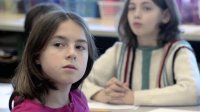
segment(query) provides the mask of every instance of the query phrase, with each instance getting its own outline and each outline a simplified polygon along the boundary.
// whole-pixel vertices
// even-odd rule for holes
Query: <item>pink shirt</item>
[[[13,110],[11,111],[14,112],[89,112],[89,110],[88,106],[87,101],[83,93],[79,90],[75,90],[71,92],[70,93],[70,102],[71,100],[70,104],[64,106],[60,108],[52,108],[45,106],[44,106],[37,102],[33,100],[27,99],[25,100],[21,103],[15,106]]]

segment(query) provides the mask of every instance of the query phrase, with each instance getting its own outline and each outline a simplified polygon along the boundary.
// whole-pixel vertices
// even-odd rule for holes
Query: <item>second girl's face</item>
[[[64,22],[60,24],[60,25],[45,49],[41,53],[39,59],[38,61],[37,59],[37,63],[40,64],[45,75],[48,75],[53,82],[57,85],[61,85],[72,84],[76,82],[80,79],[81,79],[86,69],[88,58],[88,45],[87,41],[86,36],[83,29],[77,24],[71,20],[68,20]]]
[[[129,24],[132,30],[137,36],[144,37],[153,37],[158,36],[159,28],[159,24],[161,23],[162,19],[162,12],[160,8],[151,0],[130,0],[128,8],[128,18]]]

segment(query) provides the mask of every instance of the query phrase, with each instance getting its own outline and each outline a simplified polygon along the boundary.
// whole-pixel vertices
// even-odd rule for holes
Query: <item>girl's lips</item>
[[[73,65],[67,65],[62,68],[65,68],[77,70],[77,68]]]
[[[141,27],[142,24],[138,22],[134,22],[133,25],[135,27]]]

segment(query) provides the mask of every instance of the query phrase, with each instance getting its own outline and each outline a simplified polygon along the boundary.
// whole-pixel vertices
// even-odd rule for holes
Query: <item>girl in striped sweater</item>
[[[115,104],[141,105],[162,106],[171,106],[196,105],[200,103],[200,76],[198,67],[193,50],[188,42],[180,38],[180,32],[178,28],[180,21],[176,4],[174,0],[126,0],[125,6],[120,19],[118,29],[121,41],[116,43],[110,48],[96,61],[90,74],[83,86],[83,90],[89,99],[101,102]]]

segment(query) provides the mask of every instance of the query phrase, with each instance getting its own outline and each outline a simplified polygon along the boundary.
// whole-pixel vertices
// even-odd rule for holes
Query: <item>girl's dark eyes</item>
[[[63,47],[64,45],[60,43],[55,43],[54,46],[57,47]]]
[[[84,45],[83,45],[77,45],[75,48],[82,51],[87,49],[86,48]]]
[[[135,10],[135,7],[134,6],[130,6],[129,5],[128,10]]]
[[[87,48],[87,46],[85,45],[75,45],[75,47],[74,48],[80,51],[86,50]],[[52,45],[55,46],[57,48],[64,48],[66,45],[58,42]]]
[[[143,7],[143,10],[147,11],[151,10],[151,8],[146,6],[147,7]]]

